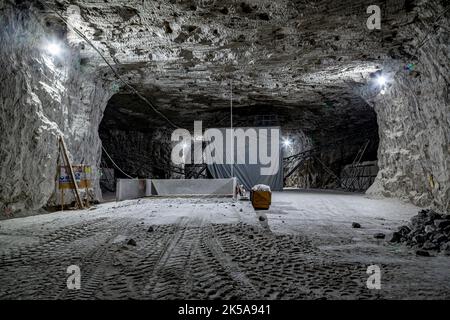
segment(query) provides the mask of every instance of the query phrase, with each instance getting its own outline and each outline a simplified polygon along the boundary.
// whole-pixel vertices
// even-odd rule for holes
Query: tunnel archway
[[[115,190],[115,183],[117,178],[170,178],[171,174],[170,157],[170,131],[165,127],[158,126],[158,120],[154,121],[155,115],[145,108],[137,96],[126,94],[116,94],[111,97],[105,109],[99,128],[99,135],[102,142],[101,170],[102,174],[100,184],[104,198],[111,197]]]
[[[338,95],[335,99],[325,99],[315,104],[282,105],[277,101],[262,102],[258,100],[251,104],[235,102],[233,114],[233,123],[235,127],[280,126],[283,138],[292,141],[292,145],[282,148],[283,154],[284,186],[297,188],[336,189],[343,189],[351,191],[365,191],[373,182],[377,173],[378,128],[376,114],[368,104],[357,96],[340,98]],[[201,175],[186,174],[194,172],[195,168],[188,166],[181,168],[172,164],[170,159],[172,144],[170,140],[173,129],[168,125],[136,95],[125,92],[119,92],[112,96],[108,103],[99,127],[99,133],[103,147],[101,166],[102,175],[101,187],[105,197],[115,191],[115,178],[193,178],[207,178],[212,176],[206,171]],[[219,104],[216,108],[211,103],[206,111],[191,109],[184,114],[173,115],[169,109],[163,110],[169,117],[192,132],[194,120],[203,120],[203,128],[228,127],[230,120],[230,109]],[[154,92],[147,92],[148,97],[154,99]],[[161,94],[161,89],[156,95],[156,102]],[[198,99],[197,104],[201,105],[204,101]]]
[[[377,162],[377,154],[379,142],[377,116],[372,107],[355,95],[350,99],[325,100],[319,108],[315,106],[309,110],[304,110],[298,114],[290,112],[289,119],[283,127],[286,136],[291,142],[289,146],[284,146],[284,165],[285,187],[328,189],[339,189],[362,192],[368,189],[374,181],[378,171]],[[303,120],[295,121],[296,116]],[[303,126],[295,124],[307,123]]]

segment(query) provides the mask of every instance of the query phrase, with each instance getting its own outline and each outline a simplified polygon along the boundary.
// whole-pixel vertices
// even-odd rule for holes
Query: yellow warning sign
[[[91,188],[91,176],[92,170],[91,166],[85,165],[71,165],[74,173],[78,188]],[[69,168],[65,166],[59,166],[59,189],[76,189],[71,178]]]

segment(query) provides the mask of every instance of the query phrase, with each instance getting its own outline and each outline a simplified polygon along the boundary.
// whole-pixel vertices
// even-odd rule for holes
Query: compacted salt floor
[[[391,233],[399,226],[406,223],[420,209],[393,199],[372,199],[362,194],[316,191],[287,190],[283,192],[274,192],[272,205],[269,211],[254,211],[249,202],[214,198],[151,198],[101,204],[88,210],[68,211],[0,221],[0,299],[281,299],[405,299],[450,298],[450,257],[439,255],[432,257],[417,257],[410,248],[388,242]],[[67,290],[67,268],[72,265],[79,266],[81,273],[81,289]],[[366,283],[369,276],[366,271],[370,265],[378,265],[381,271],[381,289],[368,289]],[[373,234],[386,233],[386,240],[374,239]],[[361,223],[361,229],[352,229],[352,222]]]

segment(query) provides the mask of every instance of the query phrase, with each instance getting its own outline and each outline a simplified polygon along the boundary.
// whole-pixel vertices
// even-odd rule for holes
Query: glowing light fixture
[[[380,75],[381,76],[378,76],[376,80],[379,86],[381,87],[385,85],[386,83],[386,78],[384,76]]]
[[[47,44],[46,49],[48,53],[54,56],[57,56],[61,54],[62,50],[61,46],[57,43],[55,42],[51,42]]]
[[[288,138],[284,138],[282,142],[282,143],[284,147],[288,147],[291,146],[291,142],[292,143]]]

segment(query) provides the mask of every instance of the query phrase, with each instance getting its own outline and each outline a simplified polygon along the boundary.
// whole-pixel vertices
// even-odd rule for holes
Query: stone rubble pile
[[[407,225],[401,226],[398,231],[393,233],[392,238],[389,242],[398,243],[404,243],[413,248],[417,249],[417,254],[421,255],[425,251],[435,251],[450,255],[450,214],[440,214],[430,209],[426,209],[419,211],[418,215],[411,218],[411,222]]]

